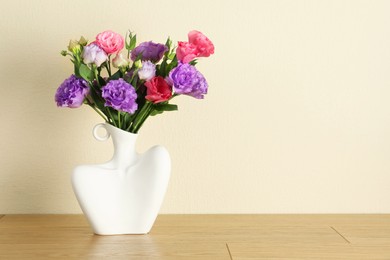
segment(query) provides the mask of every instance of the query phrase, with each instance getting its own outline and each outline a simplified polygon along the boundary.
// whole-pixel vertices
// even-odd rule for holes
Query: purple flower
[[[108,57],[104,50],[102,49],[97,45],[93,43],[86,46],[84,47],[82,56],[85,64],[89,64],[93,63],[98,67],[100,67],[102,63],[104,63],[108,58]]]
[[[150,41],[148,42],[144,42],[132,50],[131,54],[131,58],[134,62],[138,56],[141,55],[141,59],[142,61],[147,60],[149,60],[155,63],[159,61],[163,56],[166,51],[168,51],[168,50],[167,46]]]
[[[155,76],[156,72],[156,65],[149,61],[144,61],[143,60],[141,69],[138,70],[138,75],[140,79],[145,80],[147,81],[151,79]]]
[[[207,94],[208,85],[203,75],[193,66],[187,63],[179,63],[179,65],[170,72],[168,80],[173,86],[174,92],[178,94],[183,94],[191,96],[198,99],[203,99],[205,94]]]
[[[119,111],[127,112],[133,114],[137,110],[138,106],[136,102],[137,96],[136,92],[133,86],[120,78],[120,79],[116,80],[112,80],[107,83],[102,89],[102,97],[106,100],[105,105],[113,108]]]
[[[74,75],[72,75],[62,83],[57,90],[55,96],[55,100],[58,107],[64,107],[75,108],[80,107],[83,103],[85,96],[89,94],[89,87],[86,81],[80,78],[78,78]]]

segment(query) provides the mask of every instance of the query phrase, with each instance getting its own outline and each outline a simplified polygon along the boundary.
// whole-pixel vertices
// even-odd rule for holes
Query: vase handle
[[[107,130],[104,123],[102,123],[95,125],[95,127],[93,129],[93,135],[96,140],[101,141],[106,141],[108,138],[109,140],[110,134]],[[106,131],[106,135],[102,137],[98,135],[98,131],[102,126]]]

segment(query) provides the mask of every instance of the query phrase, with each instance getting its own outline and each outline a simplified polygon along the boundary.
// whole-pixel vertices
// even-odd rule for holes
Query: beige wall
[[[102,120],[87,106],[77,110],[57,109],[53,101],[55,89],[72,71],[70,62],[58,54],[71,39],[83,35],[90,39],[103,30],[111,29],[124,34],[129,29],[137,32],[140,40],[164,41],[169,34],[174,40],[185,40],[187,32],[192,29],[201,30],[215,42],[216,55],[201,61],[199,67],[210,83],[209,95],[202,101],[180,96],[177,102],[181,111],[150,119],[141,131],[138,146],[140,152],[155,144],[163,144],[170,150],[173,161],[172,177],[161,213],[293,213],[390,212],[390,1],[212,1],[208,0],[186,1],[81,1],[26,0],[22,1],[2,1],[0,13],[0,148],[0,213],[81,213],[69,183],[72,169],[77,164],[101,162],[110,158],[112,151],[111,143],[98,143],[91,136],[91,128]]]

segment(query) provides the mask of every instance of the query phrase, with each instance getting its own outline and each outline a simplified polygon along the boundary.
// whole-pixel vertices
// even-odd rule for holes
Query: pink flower
[[[163,77],[159,76],[157,76],[146,82],[145,81],[145,85],[147,89],[147,95],[145,98],[155,104],[166,101],[170,99],[172,95],[172,90],[171,88],[164,79]]]
[[[117,52],[118,52],[123,49],[124,45],[124,39],[121,35],[109,30],[107,30],[97,35],[95,43],[104,50],[107,54],[111,54]]]
[[[197,46],[188,42],[178,42],[178,46],[176,50],[177,59],[184,63],[187,63],[198,57],[199,53]]]
[[[214,46],[212,42],[204,35],[200,32],[195,30],[188,32],[188,36],[189,42],[197,47],[197,51],[199,52],[198,57],[208,57],[212,54],[214,53]]]

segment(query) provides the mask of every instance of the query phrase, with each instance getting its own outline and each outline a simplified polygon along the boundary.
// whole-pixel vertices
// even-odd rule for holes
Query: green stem
[[[106,116],[99,110],[98,110],[92,102],[86,98],[86,100],[85,98],[87,104],[94,110],[107,122],[108,122],[108,120]]]
[[[107,110],[111,120],[111,122],[115,125],[113,126],[117,127],[117,124],[115,122],[115,120],[114,120],[109,108],[107,106]]]
[[[132,125],[131,122],[128,127],[127,127],[125,131],[129,131]]]
[[[131,116],[133,117],[131,121],[130,123],[129,121],[129,125],[126,129],[126,131],[130,131],[130,128],[134,125],[134,121],[136,118],[138,114],[138,110],[136,113]]]
[[[121,120],[120,116],[121,114],[119,110],[118,111],[118,126],[121,130],[122,123],[121,125]]]
[[[111,77],[111,55],[109,55],[107,63],[107,68],[106,66],[107,70],[109,77]]]
[[[95,78],[99,87],[100,89],[101,87],[101,83],[100,85],[99,77],[97,69],[95,65],[91,65],[93,66],[93,70]]]
[[[140,111],[143,109],[138,109],[135,113],[131,115],[131,119],[129,123],[129,125],[126,129],[126,131],[130,131],[130,130],[134,125],[137,118],[140,113]]]
[[[90,105],[92,108],[93,109],[107,122],[108,122],[108,120],[104,115],[104,114],[97,109],[96,108],[96,107],[91,104]]]
[[[150,114],[152,110],[152,107],[153,103],[148,101],[147,100],[145,104],[142,108],[139,114],[136,119],[138,119],[133,125],[131,132],[136,133],[137,133]]]
[[[175,93],[174,93],[169,100],[173,99],[175,97],[180,95]]]

